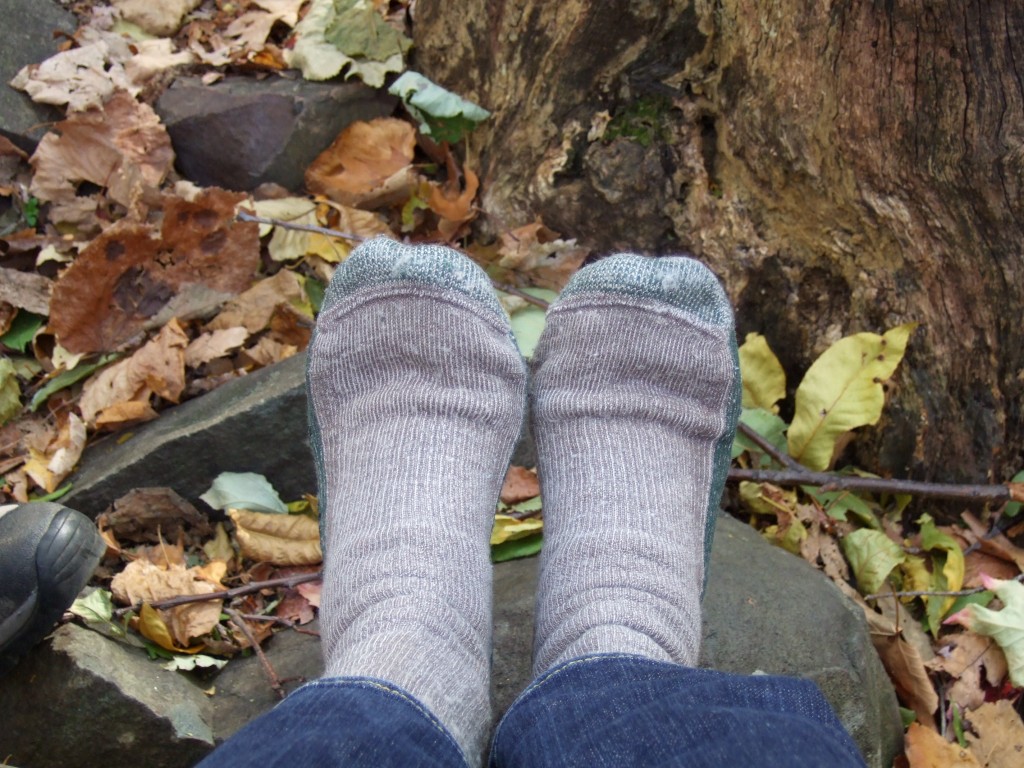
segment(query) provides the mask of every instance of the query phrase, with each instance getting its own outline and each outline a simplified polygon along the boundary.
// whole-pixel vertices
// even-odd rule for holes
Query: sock
[[[526,372],[505,316],[483,271],[456,251],[438,246],[407,246],[380,237],[359,246],[339,268],[329,286],[310,349],[307,373],[312,443],[317,464],[325,561],[320,623],[328,677],[373,677],[393,683],[419,700],[447,727],[471,763],[479,763],[490,727],[491,573],[489,538],[501,483],[524,418]]]
[[[536,615],[534,670],[537,675],[562,661],[597,653],[625,653],[692,666],[698,661],[701,627],[701,601],[716,513],[728,468],[741,395],[733,317],[729,301],[714,275],[696,260],[679,257],[653,258],[622,254],[599,261],[577,273],[548,313],[546,327],[535,353],[530,393],[544,509],[545,534]]]

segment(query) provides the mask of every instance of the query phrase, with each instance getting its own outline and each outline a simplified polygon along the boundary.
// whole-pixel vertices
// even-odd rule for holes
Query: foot
[[[531,386],[533,431],[537,444],[545,517],[545,540],[538,597],[534,671],[539,674],[568,659],[599,653],[624,653],[689,665],[697,663],[701,628],[700,604],[716,514],[728,466],[741,395],[732,310],[715,276],[697,261],[679,257],[654,258],[618,254],[577,272],[553,307],[533,361],[534,374]]]
[[[0,506],[0,674],[12,667],[19,657],[48,634],[88,581],[106,548],[92,521],[80,513],[55,503],[37,502],[17,505]]]
[[[325,561],[321,623],[328,676],[374,678],[400,688],[427,706],[445,725],[472,764],[480,761],[490,723],[491,571],[489,537],[502,480],[524,418],[526,370],[486,274],[461,254],[439,246],[406,246],[383,238],[362,244],[337,271],[330,285],[309,352],[308,375],[312,440],[318,468]]]

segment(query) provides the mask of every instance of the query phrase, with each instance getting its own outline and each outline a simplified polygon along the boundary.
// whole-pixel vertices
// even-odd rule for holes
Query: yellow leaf
[[[317,521],[305,515],[295,515],[262,513],[238,509],[228,509],[227,513],[236,526],[236,536],[243,556],[258,561],[281,565],[308,565],[320,563],[322,559],[319,535],[319,526]]]
[[[235,553],[223,523],[218,523],[216,528],[215,535],[213,539],[203,544],[203,551],[210,560],[218,560],[228,563],[234,558]]]
[[[145,637],[168,651],[193,654],[203,650],[204,646],[200,644],[192,647],[180,647],[175,642],[168,627],[157,610],[151,607],[148,603],[144,603],[140,611],[138,627],[140,633]]]
[[[527,518],[522,520],[506,515],[496,514],[490,542],[491,546],[518,539],[524,538],[542,530],[543,526],[542,520],[538,518]]]
[[[861,333],[841,339],[824,352],[811,366],[796,392],[795,415],[788,433],[789,454],[812,470],[825,470],[830,466],[838,437],[857,427],[877,423],[884,404],[883,382],[892,376],[903,357],[909,337],[917,323],[908,323],[889,330],[882,336],[871,333]]]
[[[739,361],[741,372],[743,395],[742,405],[746,408],[761,408],[772,413],[778,413],[777,402],[785,396],[786,390],[785,374],[779,361],[770,348],[764,336],[756,333],[749,333],[744,343],[739,349]]]
[[[905,736],[905,751],[910,768],[981,768],[981,764],[969,750],[962,748],[957,744],[951,742],[933,730],[915,722],[910,725]]]
[[[1020,765],[1021,758],[1024,753],[1024,724],[1009,700],[1004,699],[998,701],[986,703],[967,715],[974,732],[969,731],[965,734],[973,752],[984,757],[986,768],[1013,768]]]

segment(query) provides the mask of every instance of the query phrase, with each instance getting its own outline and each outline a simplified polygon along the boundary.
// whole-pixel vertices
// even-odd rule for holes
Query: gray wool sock
[[[358,247],[332,278],[310,348],[307,374],[312,443],[317,463],[325,560],[320,622],[328,677],[374,677],[397,685],[425,704],[451,732],[472,765],[480,762],[490,725],[491,573],[489,538],[499,491],[524,416],[526,370],[486,274],[451,248],[405,245],[379,238]]]
[[[579,271],[547,314],[547,324],[534,357],[531,389],[533,433],[537,443],[545,525],[535,629],[534,670],[537,675],[566,660],[596,653],[625,653],[692,666],[697,662],[701,632],[701,600],[716,513],[728,467],[741,396],[733,317],[730,304],[715,276],[697,261],[681,257],[653,258],[622,254],[605,259]]]

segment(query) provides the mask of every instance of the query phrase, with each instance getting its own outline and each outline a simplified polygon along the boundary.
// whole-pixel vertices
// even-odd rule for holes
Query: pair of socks
[[[491,721],[489,694],[492,606],[489,536],[500,487],[529,402],[542,486],[545,532],[536,615],[534,672],[539,674],[566,660],[599,653],[622,653],[693,666],[697,659],[701,626],[700,605],[715,514],[726,474],[741,394],[732,313],[718,280],[696,260],[614,255],[578,271],[552,307],[529,374],[486,274],[458,252],[439,246],[410,246],[377,238],[360,246],[338,270],[329,287],[309,352],[308,375],[311,432],[318,473],[325,558],[321,621],[327,676],[374,678],[416,697],[446,726],[472,765],[481,761]]]

